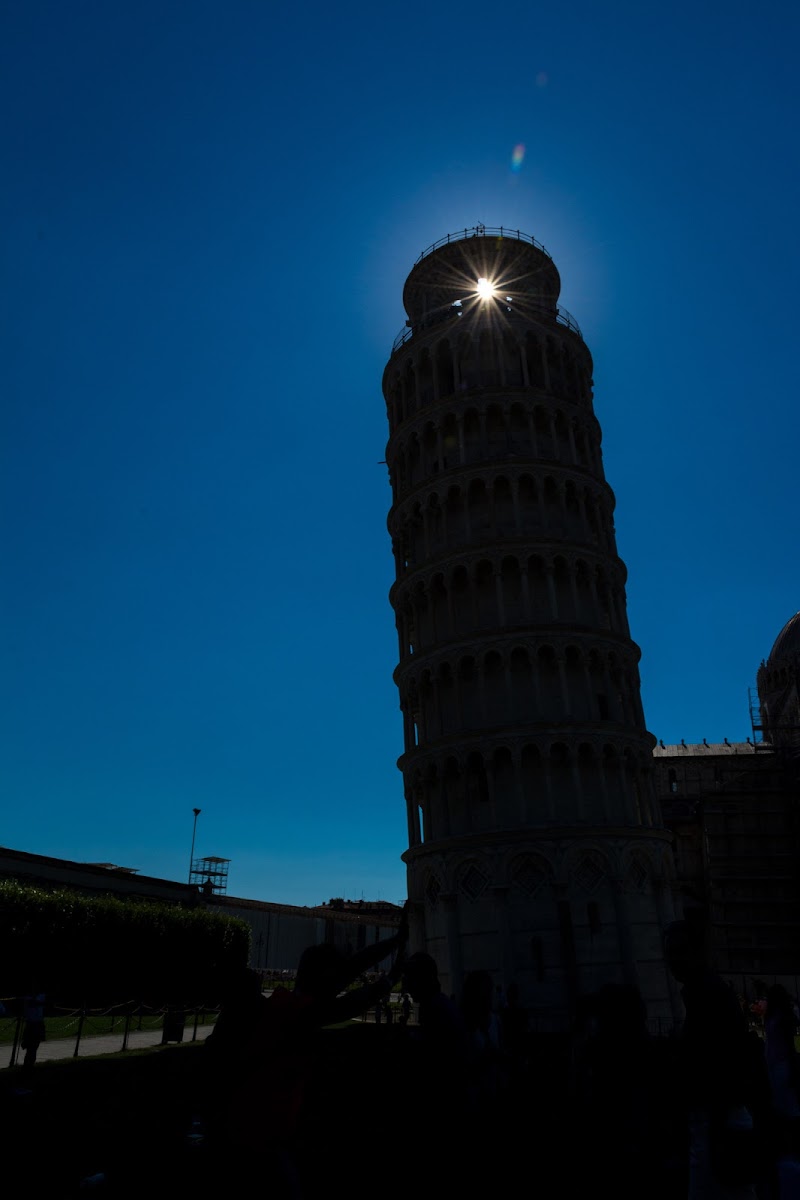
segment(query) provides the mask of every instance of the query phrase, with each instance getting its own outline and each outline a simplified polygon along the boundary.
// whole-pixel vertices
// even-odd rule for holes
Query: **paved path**
[[[79,1047],[79,1057],[119,1052],[122,1046],[123,1036],[121,1031],[111,1034],[82,1037]],[[56,1061],[74,1057],[76,1037],[41,1042],[37,1055],[37,1062]],[[162,1030],[130,1031],[128,1038],[128,1049],[137,1049],[161,1045]],[[12,1049],[11,1045],[2,1045],[0,1049],[0,1069],[8,1068]],[[214,1024],[199,1024],[197,1030],[197,1040],[204,1040],[213,1030]],[[193,1020],[187,1020],[184,1032],[184,1042],[192,1041]],[[24,1051],[18,1051],[18,1063],[22,1062]]]

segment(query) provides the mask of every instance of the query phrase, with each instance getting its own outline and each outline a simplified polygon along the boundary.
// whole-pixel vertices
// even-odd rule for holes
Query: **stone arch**
[[[516,527],[515,506],[510,481],[504,476],[499,476],[494,479],[492,496],[494,514],[495,536],[502,539],[515,536],[517,531]]]
[[[444,662],[439,665],[438,680],[438,705],[440,717],[441,736],[448,736],[459,731],[459,725],[456,684],[451,666],[448,662]]]
[[[586,561],[579,558],[575,565],[575,590],[577,605],[576,624],[583,625],[591,625],[594,621],[594,607],[592,599],[590,569]]]
[[[448,340],[444,339],[437,344],[435,357],[436,367],[436,380],[440,399],[446,398],[455,392],[455,377],[453,357],[452,351]]]
[[[432,406],[434,399],[434,390],[433,367],[429,350],[425,346],[419,356],[417,362],[417,384],[420,407]]]
[[[552,436],[549,410],[541,405],[535,405],[533,412],[533,426],[536,439],[539,458],[546,460],[552,460],[556,457]]]
[[[479,628],[494,629],[497,625],[497,608],[496,589],[493,564],[487,559],[483,559],[476,565],[474,577],[474,593],[478,619]]]
[[[530,535],[539,528],[539,518],[537,504],[537,490],[535,480],[531,475],[525,474],[520,477],[517,484],[517,500],[520,517],[521,533]]]
[[[527,647],[515,646],[511,651],[509,663],[509,670],[511,689],[511,701],[514,724],[525,724],[535,719],[535,712],[533,686],[533,671],[529,653]]]
[[[543,505],[546,511],[546,529],[556,536],[561,536],[563,527],[561,499],[558,484],[552,476],[548,475],[543,479],[542,492]]]
[[[416,382],[416,377],[412,360],[410,356],[406,361],[403,381],[406,409],[408,415],[410,416],[418,410],[418,400]]]
[[[430,581],[429,589],[432,620],[438,641],[451,635],[448,605],[448,598],[443,573],[438,571]]]
[[[580,510],[577,486],[573,480],[567,480],[564,489],[564,509],[567,535],[571,540],[580,541],[583,535],[583,521]]]
[[[443,552],[446,546],[444,515],[437,492],[433,492],[428,496],[426,509],[428,536],[428,555],[437,555]]]
[[[516,824],[519,818],[519,807],[517,789],[517,775],[511,751],[507,746],[499,746],[493,751],[491,765],[495,814],[495,820],[500,826]]]
[[[442,768],[442,779],[441,792],[442,804],[448,815],[448,826],[452,834],[459,834],[469,831],[470,827],[469,817],[465,795],[463,775],[460,765],[455,757],[451,755],[446,758]]]
[[[528,557],[527,570],[531,613],[535,621],[540,624],[550,623],[551,618],[551,605],[548,590],[547,578],[544,560],[539,554]]]
[[[477,535],[487,536],[490,532],[490,522],[488,498],[486,484],[483,479],[472,479],[469,484],[467,496],[468,506],[468,518],[473,536]]]
[[[556,441],[556,455],[561,462],[568,463],[572,463],[573,459],[569,436],[569,429],[568,422],[562,410],[558,409],[555,413],[553,421],[554,434]]]
[[[424,745],[441,737],[441,727],[438,710],[434,698],[434,691],[431,673],[430,669],[424,669],[421,674],[419,682],[419,702],[421,718],[420,743]]]
[[[459,565],[453,571],[450,587],[452,600],[453,619],[455,627],[454,632],[457,636],[467,634],[473,627],[473,599],[470,586],[469,576],[465,566]]]
[[[466,505],[463,491],[458,485],[452,485],[447,492],[445,502],[445,517],[447,524],[447,536],[451,544],[461,544],[468,539],[469,533],[466,514]]]
[[[483,661],[483,691],[485,702],[485,708],[488,724],[494,726],[505,724],[508,719],[506,685],[502,659],[498,651],[492,650],[485,654]]]
[[[510,627],[522,624],[526,621],[527,617],[522,573],[519,562],[515,556],[507,556],[502,560],[501,569],[501,577],[505,624]]]
[[[537,660],[538,674],[542,711],[547,714],[558,714],[562,712],[563,704],[557,656],[553,646],[546,644],[539,647],[537,654]]]
[[[579,784],[584,811],[590,819],[600,820],[604,818],[605,814],[604,791],[602,785],[601,769],[594,746],[588,742],[583,742],[577,747],[577,763]]]
[[[458,439],[458,427],[455,415],[451,413],[446,413],[443,418],[441,424],[442,470],[451,468],[460,464],[460,457]]]
[[[461,702],[462,718],[464,729],[470,731],[479,729],[483,723],[482,712],[480,678],[475,658],[471,654],[461,658],[458,663],[457,672],[458,684]]]
[[[528,457],[531,449],[527,414],[522,404],[515,403],[510,406],[508,422],[509,447],[512,454]]]
[[[529,817],[533,815],[540,818],[544,816],[547,805],[545,793],[545,782],[543,760],[539,746],[534,743],[529,743],[522,747],[520,759],[520,767],[521,783],[526,811]]]
[[[482,387],[492,387],[498,383],[495,347],[495,340],[488,330],[482,329],[478,336],[478,385]]]
[[[464,460],[467,464],[480,462],[483,455],[483,443],[480,413],[474,408],[470,408],[464,413],[463,424]]]
[[[545,388],[545,379],[542,348],[537,337],[532,333],[528,333],[525,345],[525,352],[529,383],[531,386],[541,389]]]
[[[569,565],[563,555],[556,555],[553,560],[552,568],[558,618],[564,620],[572,617],[574,607],[571,588],[571,574]]]
[[[510,333],[506,332],[503,337],[502,343],[503,359],[503,373],[505,386],[512,387],[522,387],[524,383],[520,345]]]
[[[492,459],[504,459],[507,454],[507,435],[505,418],[502,408],[496,404],[491,404],[486,408],[485,421],[485,446],[487,456]]]
[[[467,801],[471,808],[478,806],[488,806],[490,799],[489,781],[485,761],[480,751],[474,750],[468,754],[465,766],[465,778]]]
[[[568,645],[564,654],[564,672],[571,716],[578,721],[592,720],[592,712],[589,697],[587,693],[583,654],[576,645]]]

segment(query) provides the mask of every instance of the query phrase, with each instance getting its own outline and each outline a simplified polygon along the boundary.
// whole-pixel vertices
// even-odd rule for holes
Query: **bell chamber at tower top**
[[[517,231],[484,230],[479,228],[450,236],[423,253],[408,276],[403,293],[403,303],[409,318],[408,325],[412,330],[458,314],[450,310],[463,309],[465,315],[490,296],[508,307],[508,311],[523,315],[527,310],[557,312],[560,280],[556,266],[542,246]]]

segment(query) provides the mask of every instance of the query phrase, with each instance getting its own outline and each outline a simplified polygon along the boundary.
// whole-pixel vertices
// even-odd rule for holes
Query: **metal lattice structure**
[[[227,891],[229,865],[231,860],[215,856],[193,858],[189,883],[207,894],[220,895],[225,895]]]

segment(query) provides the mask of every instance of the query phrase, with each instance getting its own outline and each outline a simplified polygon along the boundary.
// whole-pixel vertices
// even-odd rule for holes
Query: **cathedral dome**
[[[777,636],[767,661],[768,667],[777,666],[782,660],[793,657],[800,652],[800,611],[789,619]]]

